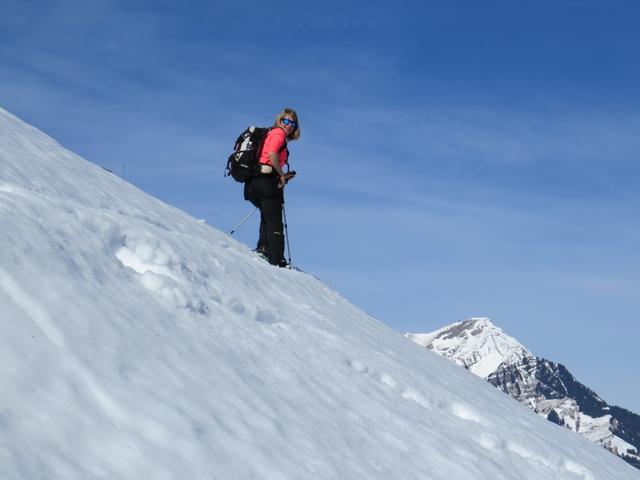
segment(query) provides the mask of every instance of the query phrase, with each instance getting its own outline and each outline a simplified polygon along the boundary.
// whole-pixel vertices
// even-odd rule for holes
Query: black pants
[[[278,186],[278,178],[272,175],[267,176],[260,176],[252,178],[245,185],[244,198],[260,209],[261,215],[259,237],[257,248],[266,251],[269,262],[274,265],[281,265],[284,261],[284,238],[282,216],[282,210],[284,202],[283,191]]]

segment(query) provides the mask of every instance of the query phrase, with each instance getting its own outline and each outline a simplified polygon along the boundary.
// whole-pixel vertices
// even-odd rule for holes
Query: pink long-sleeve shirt
[[[286,147],[281,152],[280,150],[283,146],[286,140],[286,133],[280,128],[274,128],[268,132],[264,141],[259,161],[260,164],[270,165],[269,154],[270,152],[274,152],[279,158],[280,167],[282,168],[286,165],[288,154]]]

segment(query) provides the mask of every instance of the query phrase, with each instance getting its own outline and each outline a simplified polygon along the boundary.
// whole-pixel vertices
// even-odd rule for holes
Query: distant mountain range
[[[514,338],[507,335],[487,318],[472,318],[445,327],[434,332],[425,334],[409,333],[405,336],[420,345],[435,352],[464,367],[500,389],[548,420],[572,430],[601,445],[640,470],[640,416],[623,408],[609,405],[590,389],[581,383],[561,364],[535,356]]]

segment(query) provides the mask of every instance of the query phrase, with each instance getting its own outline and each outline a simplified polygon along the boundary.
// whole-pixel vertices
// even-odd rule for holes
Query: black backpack
[[[230,175],[235,180],[242,183],[246,182],[253,176],[257,174],[258,168],[258,162],[264,140],[267,134],[273,127],[263,128],[252,126],[241,133],[235,143],[234,152],[229,156],[225,172],[225,177]]]

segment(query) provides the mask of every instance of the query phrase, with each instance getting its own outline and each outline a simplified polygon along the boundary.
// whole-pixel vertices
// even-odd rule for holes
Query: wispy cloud
[[[303,160],[312,177],[321,176],[323,171],[336,172],[329,188],[373,194],[394,195],[398,192],[421,192],[426,198],[433,197],[465,199],[469,203],[501,201],[508,195],[530,203],[541,197],[547,201],[555,197],[592,197],[603,191],[613,195],[634,195],[628,176],[640,154],[640,123],[637,116],[614,112],[606,114],[560,113],[550,114],[470,108],[395,110],[352,111],[344,108],[325,113],[327,117],[314,121],[313,137],[305,139],[295,151]]]

